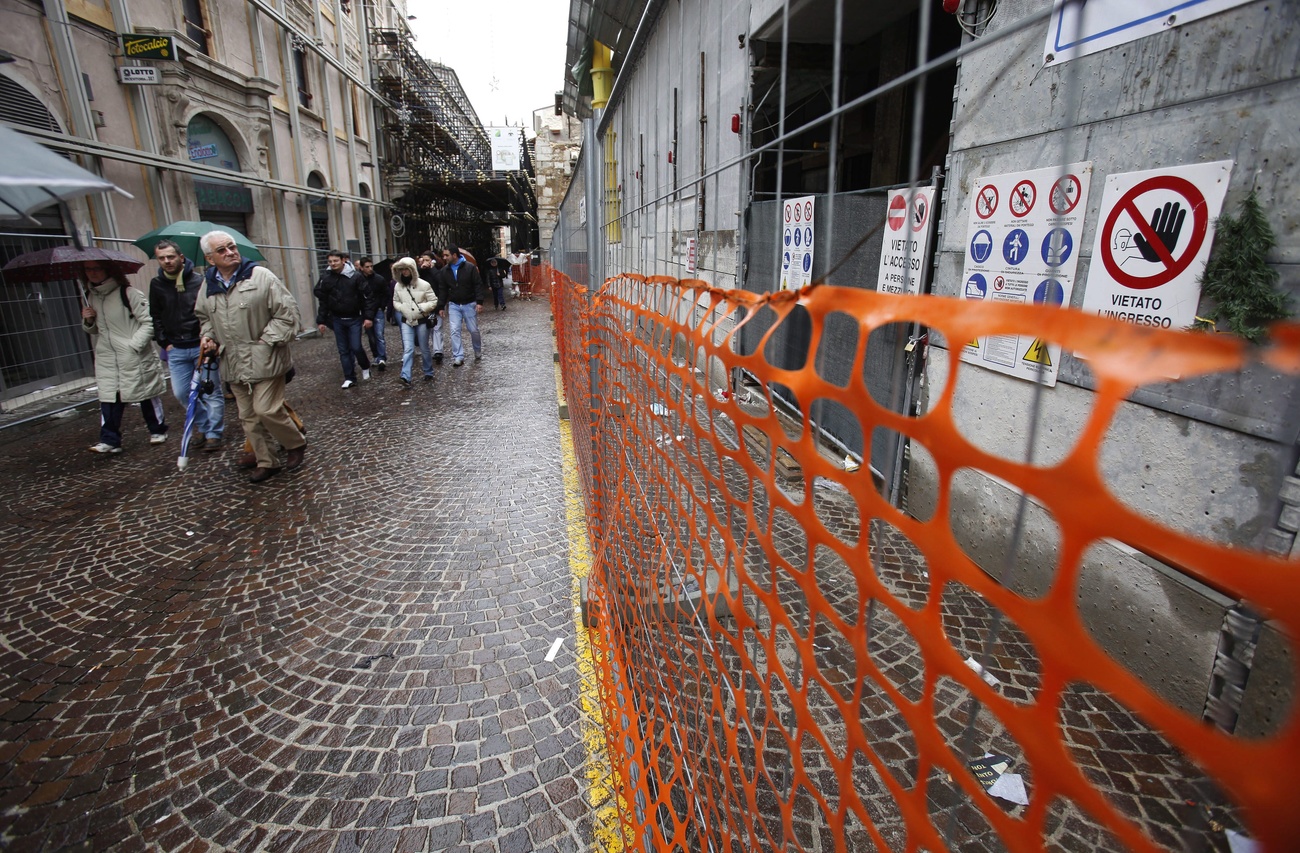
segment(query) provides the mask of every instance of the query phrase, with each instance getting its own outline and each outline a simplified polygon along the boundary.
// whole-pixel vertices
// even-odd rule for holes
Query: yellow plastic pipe
[[[613,79],[613,71],[611,65],[611,49],[599,42],[593,42],[593,55],[591,73],[593,86],[592,109],[601,109],[607,104],[612,87]]]

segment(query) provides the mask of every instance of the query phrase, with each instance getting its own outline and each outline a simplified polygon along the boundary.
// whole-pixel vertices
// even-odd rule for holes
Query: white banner
[[[518,171],[521,167],[521,157],[522,136],[521,129],[517,127],[501,126],[485,126],[491,146],[492,160],[492,167],[494,171]]]
[[[1044,52],[1044,66],[1049,66],[1130,42],[1247,3],[1251,0],[1088,0],[1084,2],[1069,2],[1058,0],[1050,21]]]

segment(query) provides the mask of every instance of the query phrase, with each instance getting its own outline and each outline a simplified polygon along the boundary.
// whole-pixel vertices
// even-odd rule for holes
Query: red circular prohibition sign
[[[1192,182],[1176,176],[1164,175],[1145,180],[1126,191],[1109,213],[1103,227],[1102,260],[1107,271],[1116,282],[1131,289],[1145,290],[1168,283],[1188,268],[1201,246],[1208,228],[1208,208],[1203,194]],[[1188,245],[1181,258],[1174,258],[1155,233],[1148,219],[1141,214],[1134,201],[1141,194],[1154,190],[1168,190],[1183,196],[1192,212],[1192,229]],[[1148,277],[1135,276],[1122,270],[1113,255],[1113,229],[1121,212],[1127,212],[1134,221],[1137,229],[1157,254],[1160,262],[1166,267],[1163,271]]]

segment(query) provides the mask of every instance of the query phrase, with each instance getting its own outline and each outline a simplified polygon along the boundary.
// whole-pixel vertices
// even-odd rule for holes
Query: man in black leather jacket
[[[355,364],[360,364],[362,380],[368,380],[370,363],[362,346],[362,332],[372,327],[378,304],[368,282],[357,271],[345,271],[346,256],[342,251],[332,250],[327,255],[328,268],[321,276],[314,289],[318,304],[316,320],[319,333],[324,334],[327,328],[333,328],[344,377],[342,389],[349,389],[356,384]]]

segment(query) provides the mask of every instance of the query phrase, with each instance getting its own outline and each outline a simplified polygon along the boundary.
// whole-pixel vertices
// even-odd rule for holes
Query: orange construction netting
[[[532,272],[550,278],[559,351],[594,554],[588,595],[608,748],[622,786],[624,841],[634,849],[683,851],[997,849],[1227,849],[1227,832],[1247,834],[1273,850],[1294,849],[1300,834],[1300,729],[1294,707],[1270,735],[1253,739],[1226,734],[1169,703],[1104,649],[1081,617],[1076,599],[1083,557],[1094,544],[1118,539],[1234,599],[1247,601],[1287,637],[1300,630],[1298,564],[1197,538],[1173,530],[1116,499],[1103,476],[1098,453],[1119,408],[1135,388],[1170,378],[1232,372],[1255,359],[1280,372],[1300,375],[1300,326],[1279,326],[1268,349],[1250,349],[1224,336],[1150,330],[1055,308],[888,295],[826,286],[768,295],[710,289],[703,282],[621,275],[593,294],[550,268]],[[929,357],[948,360],[949,380],[920,416],[901,415],[874,399],[861,379],[866,342],[874,330],[913,322],[950,342],[1029,331],[1085,358],[1096,384],[1092,407],[1071,452],[1042,466],[1003,458],[964,438],[951,412],[960,367],[955,353],[935,347]],[[1032,596],[1000,583],[960,547],[949,519],[952,476],[965,468],[979,470],[1032,497],[1061,527],[1050,586]],[[867,435],[882,427],[927,450],[937,471],[937,505],[925,521],[894,506],[871,473],[825,452],[807,415],[811,401],[828,401],[854,417]],[[827,382],[810,357],[799,370],[769,365],[763,344],[796,310],[806,311],[810,354],[817,353],[830,314],[850,316],[859,330],[848,383]],[[1027,804],[991,796],[977,774],[996,779],[999,769],[1021,777]],[[776,388],[801,404],[794,417],[772,403]],[[741,328],[763,322],[761,342],[742,345]],[[971,763],[988,755],[1009,766],[992,770]]]

